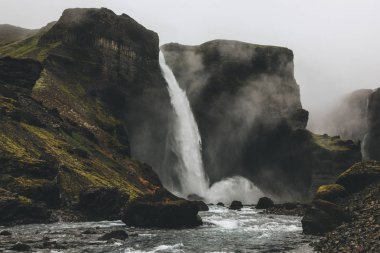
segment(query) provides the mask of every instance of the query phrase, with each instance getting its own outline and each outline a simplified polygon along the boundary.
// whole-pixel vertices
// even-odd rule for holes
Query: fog
[[[176,42],[184,44],[199,44],[212,39],[231,39],[260,44],[284,46],[293,50],[295,55],[295,75],[300,87],[303,107],[310,111],[309,128],[318,132],[325,132],[323,119],[330,108],[334,107],[339,99],[352,91],[363,88],[375,88],[380,86],[380,31],[379,27],[380,21],[380,1],[372,0],[353,1],[355,0],[317,1],[291,0],[287,1],[279,0],[256,1],[250,0],[236,0],[232,1],[216,0],[201,1],[173,0],[110,0],[104,1],[82,0],[0,0],[0,23],[7,23],[29,28],[38,28],[53,20],[57,20],[64,9],[71,7],[107,7],[119,14],[126,13],[148,28],[157,32],[160,36],[161,43]]]

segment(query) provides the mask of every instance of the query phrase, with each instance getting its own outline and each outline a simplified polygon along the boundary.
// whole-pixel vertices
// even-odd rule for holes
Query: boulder
[[[256,209],[266,209],[274,206],[274,201],[267,197],[263,197],[261,198],[260,198],[256,206]]]
[[[142,227],[153,227],[170,228],[193,227],[202,225],[202,221],[198,214],[198,206],[196,203],[182,199],[177,200],[168,200],[158,202],[152,201],[136,201],[128,204],[123,216],[122,220],[127,226]]]
[[[322,235],[332,230],[344,222],[349,220],[349,215],[339,206],[326,200],[322,200],[318,199],[313,201],[312,206],[306,210],[304,217],[302,219],[302,226],[304,234],[318,235]]]
[[[26,244],[21,242],[17,242],[17,243],[10,247],[10,250],[17,251],[30,251],[31,249],[31,247],[30,246]]]
[[[223,206],[224,207],[225,206],[224,203],[220,202],[219,203],[218,201],[217,206]]]
[[[240,210],[243,206],[243,204],[239,201],[234,200],[230,205],[229,209],[234,210]]]
[[[0,232],[0,236],[11,236],[12,234],[10,231],[4,230]]]
[[[46,206],[39,204],[35,204],[29,199],[25,197],[16,195],[4,190],[0,188],[0,225],[11,225],[22,224],[43,223],[47,223],[51,222],[51,211],[47,210]]]
[[[109,241],[107,240],[113,239],[124,240],[128,238],[128,235],[126,231],[122,230],[116,230],[105,234],[98,238],[98,240]]]
[[[129,196],[116,188],[94,188],[92,189],[85,190],[80,193],[79,207],[87,216],[93,220],[111,220],[120,219],[123,207],[125,206],[129,198]]]
[[[364,162],[357,163],[340,175],[335,183],[342,185],[349,193],[357,192],[363,189],[373,183],[380,181],[380,163],[375,161],[366,161]]]
[[[194,203],[196,203],[198,207],[198,210],[201,211],[209,211],[209,208],[207,204],[206,204],[202,201],[194,201]]]
[[[319,187],[315,197],[315,199],[320,199],[332,202],[334,203],[338,199],[346,197],[348,194],[344,187],[338,184],[330,184],[328,185],[323,185]]]

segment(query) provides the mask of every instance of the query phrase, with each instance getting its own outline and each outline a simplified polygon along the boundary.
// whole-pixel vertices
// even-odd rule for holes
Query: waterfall
[[[179,175],[181,189],[171,189],[179,192],[184,198],[191,194],[196,194],[202,197],[207,201],[212,202],[222,201],[227,203],[233,200],[239,200],[245,203],[255,203],[260,196],[263,196],[262,192],[248,179],[238,176],[227,178],[214,184],[210,187],[208,179],[205,174],[202,160],[201,139],[196,121],[192,112],[190,104],[185,91],[181,89],[173,73],[170,68],[166,63],[163,53],[159,53],[159,61],[162,73],[168,85],[168,90],[175,114],[174,130],[175,146],[173,150],[179,158],[179,164],[173,173]]]
[[[173,73],[165,61],[164,55],[160,51],[159,59],[161,70],[168,85],[168,90],[175,113],[175,117],[174,136],[176,144],[175,151],[180,159],[179,172],[182,193],[192,194],[196,194],[200,196],[204,196],[208,187],[208,180],[204,172],[201,151],[201,140],[198,128],[185,91],[181,89]]]

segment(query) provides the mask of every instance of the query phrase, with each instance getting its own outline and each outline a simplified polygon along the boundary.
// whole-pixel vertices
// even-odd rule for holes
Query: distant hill
[[[8,24],[0,24],[0,45],[2,45],[10,43],[27,37],[33,35],[38,32],[39,29],[28,29],[10,25]]]

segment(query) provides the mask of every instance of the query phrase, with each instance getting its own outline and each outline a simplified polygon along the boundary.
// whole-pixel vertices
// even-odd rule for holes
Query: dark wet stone
[[[121,212],[124,206],[128,202],[129,196],[116,188],[94,188],[92,189],[86,189],[80,193],[80,199],[79,206],[81,210],[85,215],[93,220],[115,220],[121,218]]]
[[[148,201],[138,201],[128,204],[123,216],[122,221],[129,226],[142,227],[155,227],[170,228],[193,227],[202,225],[202,220],[198,214],[198,207],[196,203],[183,199],[175,201],[160,201],[156,202]]]
[[[341,206],[335,204],[328,201],[318,199],[313,201],[311,208],[307,209],[303,218],[302,221],[303,232],[306,234],[316,235],[320,235],[330,231],[337,227],[346,221],[349,221],[349,217],[348,213],[343,210]]]
[[[198,210],[201,211],[209,211],[209,207],[202,201],[194,201],[194,203],[196,203],[198,207]]]
[[[267,197],[263,197],[261,198],[260,198],[256,206],[256,209],[266,209],[274,206],[274,201]]]
[[[128,238],[128,235],[126,231],[122,230],[116,230],[105,234],[102,236],[98,238],[98,240],[107,241],[111,239],[113,239],[124,240]]]
[[[0,232],[0,236],[11,236],[12,234],[10,231],[4,230]]]
[[[219,203],[218,201],[217,206],[225,206],[224,203],[220,202]]]
[[[18,242],[17,243],[13,245],[13,246],[9,248],[10,250],[19,251],[30,251],[31,249],[32,248],[28,245],[24,243]]]
[[[233,200],[229,208],[232,210],[240,210],[243,206],[243,204],[239,201],[234,200],[234,202]]]

